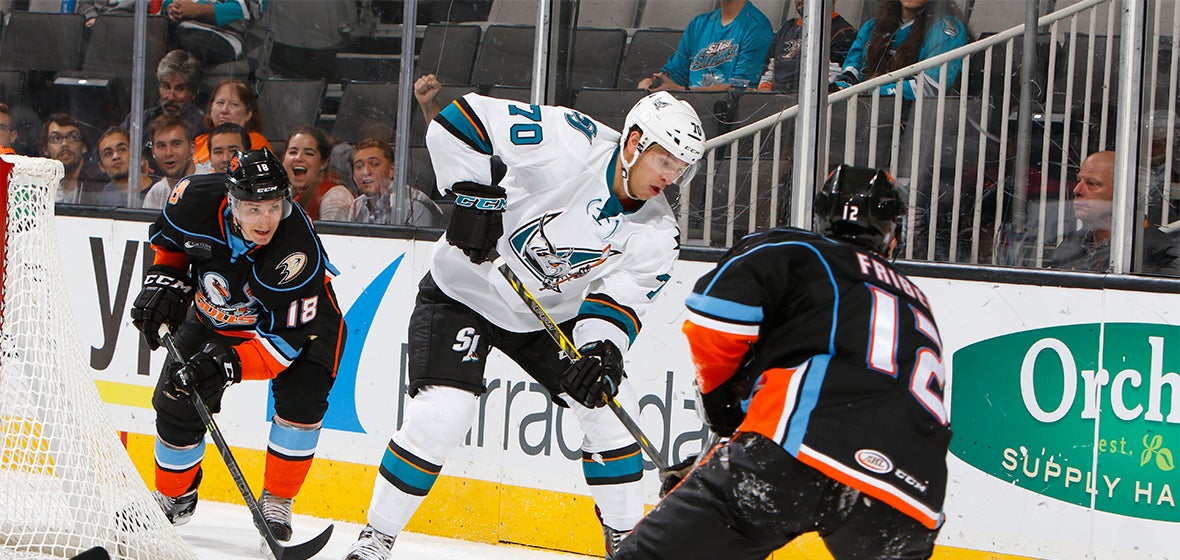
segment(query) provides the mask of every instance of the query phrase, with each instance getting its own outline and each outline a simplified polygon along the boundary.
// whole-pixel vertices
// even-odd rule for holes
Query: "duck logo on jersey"
[[[239,326],[247,326],[254,325],[258,319],[257,312],[253,309],[254,298],[248,286],[244,289],[248,298],[245,302],[230,304],[232,295],[229,290],[229,284],[223,276],[215,272],[208,272],[202,276],[200,283],[201,288],[196,295],[194,303],[200,312],[210,319],[214,327]]]
[[[558,217],[561,212],[544,215],[537,219],[527,223],[512,234],[510,241],[514,249],[529,270],[542,284],[542,289],[561,293],[560,285],[568,281],[583,277],[596,267],[604,263],[611,257],[622,253],[608,245],[600,249],[569,247],[556,247],[545,233],[545,226]]]
[[[306,266],[308,259],[304,253],[300,252],[296,252],[289,255],[280,262],[275,268],[281,274],[281,278],[277,284],[281,285],[285,284],[297,278]]]

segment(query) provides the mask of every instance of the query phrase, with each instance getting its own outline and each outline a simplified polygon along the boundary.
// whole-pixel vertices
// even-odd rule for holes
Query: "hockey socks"
[[[307,425],[294,424],[275,415],[273,419],[268,442],[264,482],[263,487],[275,496],[282,498],[294,498],[298,493],[307,476],[317,447],[321,424]]]
[[[193,489],[205,450],[205,446],[200,443],[185,447],[175,447],[157,437],[154,451],[155,459],[155,479],[156,489],[166,497],[175,498]]]
[[[460,445],[474,420],[477,400],[474,394],[456,388],[441,386],[428,386],[407,402],[404,425],[391,439],[382,457],[367,519],[372,527],[390,537],[399,534],[435,483],[446,457]]]
[[[633,443],[622,448],[594,453],[583,451],[583,471],[592,496],[603,524],[616,531],[625,532],[633,528],[643,516],[643,494],[641,481],[643,473],[643,460],[638,444]]]

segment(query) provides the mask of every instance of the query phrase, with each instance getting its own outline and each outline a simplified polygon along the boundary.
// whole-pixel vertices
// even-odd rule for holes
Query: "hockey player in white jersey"
[[[446,243],[438,243],[429,273],[422,279],[409,326],[409,394],[402,427],[392,437],[381,460],[365,528],[347,554],[345,560],[383,560],[389,556],[393,543],[431,488],[449,454],[459,447],[475,419],[487,355],[495,346],[545,387],[560,406],[568,406],[583,430],[583,471],[603,525],[607,557],[644,514],[641,448],[604,404],[604,395],[615,396],[629,414],[638,416],[638,397],[623,375],[623,356],[640,332],[643,312],[669,278],[679,250],[679,231],[663,189],[688,180],[705,147],[700,120],[691,106],[664,91],[643,98],[627,115],[623,135],[569,108],[525,104],[469,94],[446,106],[428,127],[427,142],[440,191],[456,195],[455,209],[445,233]],[[573,364],[563,356],[535,317],[490,262],[498,252],[564,331],[570,333],[584,358]]]

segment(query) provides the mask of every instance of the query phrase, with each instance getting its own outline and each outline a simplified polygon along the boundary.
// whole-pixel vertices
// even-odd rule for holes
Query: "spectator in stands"
[[[10,107],[4,103],[0,103],[0,149],[0,153],[14,153],[18,137],[18,131]]]
[[[1180,122],[1175,118],[1170,118],[1167,110],[1156,110],[1151,113],[1150,121],[1152,133],[1150,148],[1150,175],[1147,193],[1147,224],[1167,224],[1180,220],[1180,158],[1176,158],[1176,149],[1180,144]],[[1172,156],[1169,164],[1168,151],[1168,135],[1172,136]],[[1168,197],[1166,219],[1163,211],[1165,196]]]
[[[802,17],[797,17],[783,22],[782,26],[776,33],[771,44],[766,71],[762,76],[757,90],[765,92],[788,93],[797,91],[803,24]],[[833,11],[831,15],[830,44],[830,75],[837,74],[857,34],[857,29],[835,11],[835,0],[833,0]],[[804,0],[794,0],[797,12],[802,16],[804,11]]]
[[[97,146],[100,167],[110,180],[102,190],[96,193],[91,202],[95,205],[129,207],[128,198],[132,166],[130,145],[130,134],[123,128],[113,125],[100,136]],[[141,173],[138,195],[131,208],[141,206],[144,197],[154,182],[150,176]]]
[[[231,79],[220,82],[214,89],[211,95],[204,123],[208,130],[227,122],[231,122],[243,127],[249,132],[251,142],[250,151],[264,148],[273,149],[267,139],[261,134],[262,124],[262,116],[258,110],[257,97],[251,88],[243,82]],[[201,173],[210,171],[209,162],[208,142],[205,133],[196,138],[197,150],[194,155],[194,160]]]
[[[73,116],[67,113],[54,113],[47,118],[43,126],[41,149],[44,156],[62,162],[65,170],[55,202],[71,204],[88,204],[94,193],[102,189],[107,180],[98,168],[84,157],[89,151],[79,123]]]
[[[352,175],[360,192],[351,206],[348,220],[352,222],[403,225],[411,225],[419,227],[441,227],[443,218],[442,211],[426,193],[408,186],[403,189],[407,196],[408,212],[404,218],[398,219],[391,215],[394,202],[394,168],[392,147],[382,139],[368,138],[354,145],[352,160],[353,164]]]
[[[682,35],[678,47],[659,72],[638,82],[639,89],[658,90],[725,90],[755,86],[759,81],[774,34],[771,24],[765,15],[746,0],[720,0],[720,8],[697,16],[689,24]]]
[[[323,131],[311,125],[300,125],[292,129],[287,139],[286,150],[282,161],[288,177],[293,197],[312,221],[346,221],[354,198],[350,190],[346,187],[329,180],[327,176],[328,160],[332,145]]]
[[[905,67],[966,45],[969,41],[969,34],[952,0],[878,0],[877,17],[864,22],[842,65],[842,71],[831,78],[833,90],[843,89],[864,81]],[[914,99],[916,95],[930,95],[939,93],[940,67],[934,67],[917,76],[903,80],[901,93],[905,99]],[[945,82],[948,87],[953,85],[961,69],[961,61],[948,62]],[[879,87],[881,95],[897,95],[897,83],[891,83]]]
[[[1073,206],[1075,216],[1082,224],[1081,228],[1069,233],[1056,248],[1048,265],[1052,269],[1103,272],[1111,270],[1110,249],[1113,197],[1115,151],[1101,151],[1089,155],[1083,162],[1078,173],[1078,183],[1073,190],[1074,197]],[[1142,266],[1136,266],[1136,271],[1152,274],[1180,275],[1180,250],[1177,246],[1177,236],[1153,226],[1146,226],[1141,243],[1144,248]]]
[[[145,197],[144,207],[162,209],[172,190],[182,178],[195,173],[193,158],[194,144],[192,126],[185,120],[177,116],[163,115],[152,122],[149,127],[149,135],[151,139],[154,158],[163,175],[151,188]]]
[[[260,20],[267,0],[163,0],[162,11],[170,19],[169,32],[174,45],[192,52],[208,66],[216,65],[243,59],[245,52],[244,44],[249,27],[254,22]]]
[[[206,130],[205,113],[193,104],[200,86],[202,68],[200,60],[185,50],[177,49],[164,54],[157,66],[156,73],[158,84],[159,105],[144,110],[140,126],[146,127],[158,117],[165,114],[179,116],[189,121],[197,133],[202,133]],[[131,116],[127,115],[121,126],[126,130],[131,131]]]
[[[206,137],[207,141],[207,149],[210,155],[210,173],[227,173],[229,162],[235,153],[247,151],[250,144],[250,135],[243,127],[234,123],[224,123],[214,128]]]
[[[77,14],[83,15],[85,20],[85,25],[88,30],[93,27],[97,19],[101,15],[108,15],[113,14],[130,15],[134,15],[135,5],[137,0],[77,0],[74,11]]]

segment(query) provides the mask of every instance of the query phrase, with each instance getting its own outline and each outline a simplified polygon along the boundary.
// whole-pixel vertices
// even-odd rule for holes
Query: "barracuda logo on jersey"
[[[248,286],[245,289],[247,300],[240,303],[230,304],[231,294],[228,288],[229,284],[225,278],[216,272],[208,272],[201,277],[200,288],[194,302],[199,311],[207,317],[216,327],[235,326],[247,326],[254,325],[258,319],[258,314],[253,310],[255,300]]]
[[[514,232],[510,238],[511,245],[531,272],[542,284],[541,290],[550,290],[561,293],[560,285],[571,280],[583,277],[594,268],[604,264],[609,258],[622,253],[608,245],[600,249],[568,247],[558,247],[550,240],[545,232],[545,226],[561,215],[561,211],[544,215],[537,219],[529,222]]]

